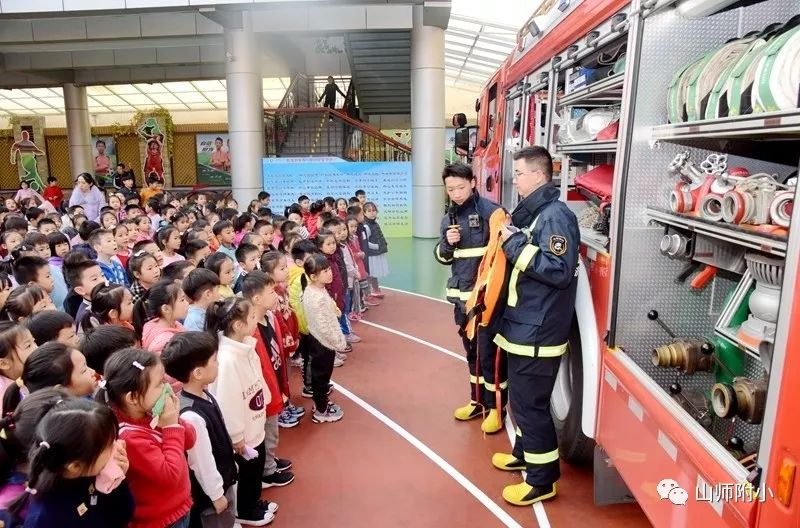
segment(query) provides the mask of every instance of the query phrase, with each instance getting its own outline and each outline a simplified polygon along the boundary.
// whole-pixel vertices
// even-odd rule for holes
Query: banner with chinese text
[[[411,227],[411,209],[412,187],[411,162],[348,162],[326,163],[272,163],[264,160],[263,165],[263,188],[270,193],[274,211],[282,213],[285,207],[296,202],[299,195],[307,195],[314,201],[329,196],[348,199],[354,195],[356,190],[363,189],[366,193],[367,200],[376,203],[378,210],[378,221],[386,237],[410,237],[412,232]]]

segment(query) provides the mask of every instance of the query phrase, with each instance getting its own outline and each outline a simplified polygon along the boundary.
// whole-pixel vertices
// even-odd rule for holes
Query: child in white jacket
[[[309,279],[309,283],[302,295],[302,303],[308,325],[309,337],[310,374],[314,403],[313,422],[317,423],[338,421],[344,416],[341,408],[328,400],[329,383],[333,369],[336,352],[341,352],[346,348],[347,344],[338,319],[340,315],[335,302],[324,286],[331,283],[333,276],[328,259],[322,254],[316,253],[307,257],[304,263],[304,270]]]
[[[255,349],[256,342],[253,336],[257,323],[256,314],[249,301],[234,297],[215,302],[207,309],[206,320],[207,330],[219,336],[218,354],[219,369],[217,380],[211,387],[224,417],[226,428],[233,444],[236,462],[239,468],[239,479],[237,493],[237,522],[254,526],[264,526],[273,520],[277,504],[261,501],[261,479],[265,463],[265,441],[266,406],[271,397],[262,374],[260,362]]]

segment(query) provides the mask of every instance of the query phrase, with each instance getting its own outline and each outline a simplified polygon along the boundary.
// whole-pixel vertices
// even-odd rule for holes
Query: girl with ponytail
[[[190,220],[186,212],[179,210],[170,217],[169,220],[172,226],[174,226],[178,231],[181,236],[188,230],[190,224]]]
[[[236,462],[239,468],[239,481],[237,487],[237,519],[243,524],[263,526],[277,508],[260,500],[266,457],[266,407],[271,401],[271,393],[264,378],[253,335],[256,331],[258,314],[251,302],[239,297],[218,300],[208,308],[206,315],[206,330],[218,339],[218,376],[211,389],[225,418],[225,424],[234,449]],[[258,456],[245,458],[247,446],[255,451]]]
[[[6,413],[0,420],[0,509],[5,515],[6,526],[16,526],[24,523],[28,497],[25,493],[27,478],[27,456],[38,424],[44,415],[57,404],[62,402],[70,397],[66,391],[56,388],[48,388],[26,398],[15,411]]]
[[[133,296],[125,286],[113,283],[108,285],[102,284],[96,285],[91,294],[91,310],[86,312],[82,321],[80,322],[84,332],[102,325],[117,325],[131,330],[135,329],[131,323],[133,319]]]
[[[134,506],[133,499],[124,477],[128,469],[128,461],[124,442],[117,442],[118,423],[111,409],[96,402],[82,398],[72,398],[55,405],[42,419],[36,429],[29,455],[28,493],[31,497],[25,523],[25,528],[68,527],[108,527],[121,528],[126,527],[133,516]]]
[[[97,401],[106,403],[113,411],[120,423],[120,438],[124,440],[130,457],[130,468],[126,476],[135,502],[135,509],[130,528],[187,527],[191,502],[189,468],[184,453],[195,445],[196,435],[194,427],[179,418],[179,402],[177,397],[164,382],[165,370],[158,356],[138,348],[126,348],[115,353],[105,362],[105,380],[95,397]]]
[[[28,319],[32,315],[41,311],[55,309],[55,306],[46,291],[36,284],[19,286],[11,291],[7,299],[3,310],[4,318],[13,321],[21,323]]]
[[[161,280],[148,290],[140,301],[134,305],[133,321],[136,334],[141,338],[142,346],[149,351],[159,355],[172,336],[185,330],[179,321],[184,319],[188,313],[189,301],[182,289],[180,281]]]
[[[22,383],[21,377],[24,363],[37,347],[36,343],[31,333],[26,327],[15,322],[3,321],[0,324],[0,390],[4,395],[8,387],[16,383]],[[5,409],[0,409],[5,416]]]

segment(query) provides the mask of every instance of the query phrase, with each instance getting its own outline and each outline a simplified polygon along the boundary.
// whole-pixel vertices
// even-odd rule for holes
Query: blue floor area
[[[380,280],[381,285],[442,299],[445,299],[445,289],[446,281],[450,274],[450,267],[439,264],[434,258],[434,250],[437,240],[433,239],[405,238],[392,238],[387,240],[389,249],[388,257],[390,272],[389,276]]]

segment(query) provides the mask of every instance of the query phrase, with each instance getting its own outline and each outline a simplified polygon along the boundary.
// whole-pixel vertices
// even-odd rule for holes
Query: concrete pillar
[[[443,28],[423,25],[423,5],[413,6],[413,24],[411,36],[411,113],[412,143],[412,208],[413,236],[423,238],[435,238],[439,236],[439,227],[444,208],[444,190],[441,175],[444,164],[444,96],[445,92],[444,41],[444,32]]]
[[[265,146],[264,135],[262,84],[259,56],[260,45],[253,30],[250,12],[242,11],[242,29],[225,28],[225,64],[227,88],[229,137],[231,146],[231,168],[233,195],[242,208],[263,189],[262,174],[262,161]]]
[[[72,179],[84,172],[94,175],[94,169],[92,157],[91,132],[88,108],[87,92],[85,87],[72,84],[64,84],[63,89],[71,175]]]

